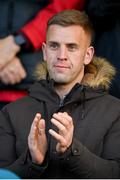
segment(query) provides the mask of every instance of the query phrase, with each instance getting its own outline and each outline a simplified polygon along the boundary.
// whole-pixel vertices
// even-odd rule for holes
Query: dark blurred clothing
[[[120,98],[120,1],[116,0],[87,0],[85,9],[93,23],[95,30],[95,39],[94,44],[96,55],[99,56],[107,58],[116,68],[116,74],[115,78],[112,82],[110,90],[110,93],[115,96],[119,98]]]

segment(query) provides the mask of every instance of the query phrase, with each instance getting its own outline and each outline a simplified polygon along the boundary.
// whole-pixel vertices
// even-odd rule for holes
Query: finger
[[[58,112],[59,115],[62,115],[60,116],[66,119],[71,122],[72,118],[67,112]]]
[[[39,127],[38,131],[40,135],[45,135],[45,120],[43,119],[42,118],[39,122]]]
[[[36,127],[38,127],[38,124],[41,118],[41,114],[39,113],[38,112],[35,116],[35,117],[32,124],[31,128]]]
[[[13,84],[12,85],[20,82],[21,80],[21,79],[18,73],[12,72],[10,72],[9,75],[9,84]]]
[[[65,134],[67,129],[66,128],[63,124],[60,124],[62,123],[57,120],[53,118],[52,117],[51,121],[59,130],[61,132]]]
[[[17,56],[16,58],[15,56],[14,61],[15,66],[19,73],[20,78],[23,79],[27,76],[25,75],[27,75],[25,70],[19,58]]]
[[[12,64],[9,64],[2,70],[1,75],[1,79],[4,84],[14,84],[18,82],[18,76],[15,74],[14,73],[15,69],[10,65]]]
[[[13,75],[12,73],[13,77],[13,81],[12,84],[20,83],[22,80],[22,79],[19,73],[15,73],[15,71]]]
[[[11,83],[13,84],[18,83],[23,79],[21,77],[18,69],[14,67],[14,64],[13,64],[9,66],[9,71],[12,77],[12,82]],[[12,67],[12,65],[13,65],[13,66]]]
[[[21,80],[25,78],[26,77],[26,73],[25,70],[22,65],[20,61],[16,56],[12,61],[7,64],[6,68],[3,69],[7,70],[8,73],[12,75],[12,79],[11,83],[13,84],[21,82]]]
[[[64,139],[64,137],[53,130],[51,129],[49,129],[49,134],[51,134],[61,145],[62,146],[66,146],[67,142],[66,143],[66,139]]]
[[[22,66],[20,69],[20,73],[19,71],[21,79],[24,79],[27,75],[25,70]]]
[[[13,78],[13,83],[12,81],[13,84],[21,82],[21,81],[25,76],[25,72],[22,72],[24,71],[20,69],[22,69],[20,64],[18,62],[18,65],[15,61],[11,61],[13,62],[9,65],[9,72],[12,74]]]
[[[38,128],[38,124],[41,118],[41,114],[37,113],[35,117],[31,126],[29,137],[29,140],[32,142],[34,142],[35,139],[37,134]]]
[[[7,84],[11,83],[12,79],[11,81],[12,78],[10,73],[8,73],[10,72],[6,70],[8,69],[4,70],[3,70],[0,75],[1,80],[4,84],[8,85]]]
[[[61,123],[67,128],[69,128],[69,126],[73,124],[73,120],[72,119],[67,113],[62,113],[61,112],[53,114],[53,118],[56,119]]]

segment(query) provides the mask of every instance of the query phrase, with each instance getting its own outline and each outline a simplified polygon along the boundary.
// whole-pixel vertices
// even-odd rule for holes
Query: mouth
[[[64,65],[54,65],[54,68],[59,69],[70,69],[68,66]]]

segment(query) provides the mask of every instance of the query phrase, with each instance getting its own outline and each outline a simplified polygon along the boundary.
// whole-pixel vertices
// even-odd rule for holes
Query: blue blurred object
[[[0,169],[0,179],[20,179],[16,174],[12,172],[5,169]]]

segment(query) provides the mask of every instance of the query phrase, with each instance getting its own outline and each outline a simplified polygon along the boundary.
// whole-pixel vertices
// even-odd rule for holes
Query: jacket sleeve
[[[70,148],[62,155],[60,155],[60,157],[61,161],[66,168],[76,176],[74,177],[81,178],[88,178],[105,179],[120,178],[120,118],[113,126],[109,132],[108,131],[107,135],[104,140],[103,149],[101,156],[96,155],[87,148],[79,141],[77,139],[73,139],[73,142]]]
[[[32,161],[31,159],[27,145],[24,151],[21,155],[18,156],[16,152],[16,135],[15,131],[10,121],[9,115],[8,115],[7,111],[1,111],[0,114],[0,168],[4,168],[9,170],[15,173],[21,178],[30,178],[32,177],[37,178],[37,176],[43,173],[47,166],[47,162],[46,158],[42,166],[35,165]],[[38,172],[39,170],[39,174]]]
[[[42,44],[45,40],[46,27],[48,19],[52,17],[55,14],[65,9],[78,9],[82,10],[83,9],[84,1],[86,0],[69,0],[71,1],[65,0],[50,0],[49,4],[36,15],[36,17],[22,28],[21,31],[29,40],[32,44],[33,46],[36,50],[40,48],[41,48]]]

